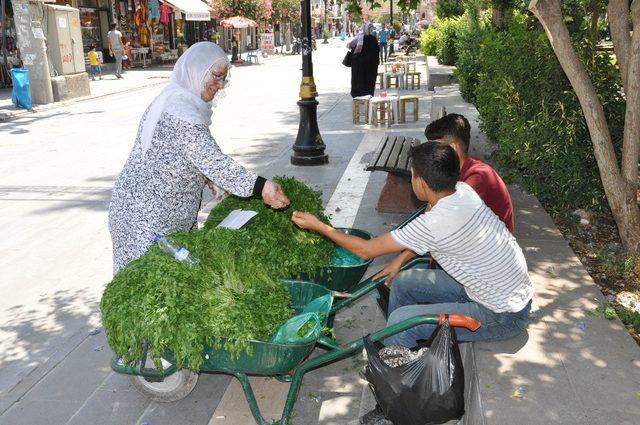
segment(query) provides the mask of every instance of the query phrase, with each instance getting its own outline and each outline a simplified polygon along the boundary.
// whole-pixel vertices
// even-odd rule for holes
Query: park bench
[[[377,210],[381,212],[394,213],[407,213],[416,210],[422,203],[416,198],[411,186],[411,171],[409,161],[409,155],[411,148],[421,143],[420,139],[404,136],[397,136],[385,134],[374,152],[371,160],[366,169],[368,171],[384,171],[388,173],[387,179],[378,199]],[[447,114],[443,106],[438,113],[438,119]]]

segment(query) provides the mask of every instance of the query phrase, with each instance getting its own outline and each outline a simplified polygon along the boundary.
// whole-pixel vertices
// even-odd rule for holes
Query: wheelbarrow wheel
[[[137,390],[152,400],[160,402],[171,402],[181,400],[191,393],[198,381],[198,374],[186,369],[182,369],[163,379],[145,378],[147,377],[132,375],[130,378],[133,385]]]

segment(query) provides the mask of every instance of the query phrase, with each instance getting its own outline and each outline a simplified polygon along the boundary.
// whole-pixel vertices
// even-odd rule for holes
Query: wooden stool
[[[387,73],[385,76],[386,80],[385,82],[385,86],[387,89],[392,88],[400,89],[400,75],[402,74],[394,73],[390,73],[392,74]],[[392,83],[392,78],[393,80],[393,86]]]
[[[384,124],[387,126],[391,125],[393,120],[393,110],[391,100],[385,99],[377,99],[371,102],[372,106],[372,125]]]
[[[416,72],[416,62],[407,62],[405,66],[406,66],[406,69],[407,73],[412,72]]]
[[[418,96],[414,95],[408,95],[404,96],[399,96],[399,122],[406,122],[406,110],[407,104],[413,104],[413,117],[414,117],[413,121],[418,121],[419,107],[419,103]]]
[[[387,72],[392,72],[395,65],[394,63],[388,63],[388,62],[384,64],[384,71]]]
[[[411,81],[411,90],[415,89],[416,85],[415,77],[416,78],[417,76],[417,88],[420,89],[420,72],[418,72],[412,71],[414,72],[409,72],[407,73],[405,78],[406,78],[405,88],[409,90],[409,81]]]
[[[353,124],[358,124],[362,123],[359,118],[364,118],[363,124],[369,124],[369,99],[353,99],[352,106],[353,104],[353,109],[352,113],[353,117]],[[362,107],[364,107],[364,112],[362,111]]]
[[[384,72],[378,72],[377,75],[376,85],[381,89],[384,89]]]

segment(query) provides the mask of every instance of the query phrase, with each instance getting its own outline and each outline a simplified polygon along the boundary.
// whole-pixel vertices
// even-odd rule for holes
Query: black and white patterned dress
[[[109,227],[113,243],[114,275],[130,262],[142,256],[151,245],[155,234],[192,230],[196,224],[202,193],[207,178],[226,191],[238,196],[247,197],[252,195],[257,178],[256,174],[248,170],[223,153],[213,138],[208,127],[187,122],[165,112],[157,123],[151,145],[143,154],[139,129],[131,154],[115,184],[109,211]]]

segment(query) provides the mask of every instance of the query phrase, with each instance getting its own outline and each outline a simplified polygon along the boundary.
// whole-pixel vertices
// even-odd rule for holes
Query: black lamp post
[[[301,0],[302,36],[302,47],[303,71],[300,89],[300,99],[297,103],[300,110],[299,130],[293,148],[294,153],[291,157],[291,164],[296,165],[320,165],[328,162],[328,155],[324,153],[325,146],[319,131],[317,119],[317,93],[313,75],[311,40],[311,13],[310,0]]]

